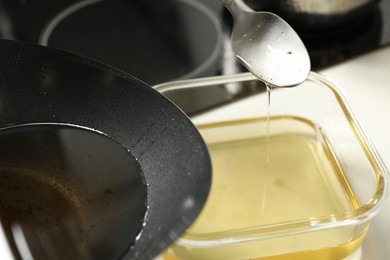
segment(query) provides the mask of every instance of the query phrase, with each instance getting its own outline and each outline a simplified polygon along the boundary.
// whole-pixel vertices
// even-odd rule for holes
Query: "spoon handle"
[[[240,15],[238,14],[242,13],[242,9],[239,7],[235,1],[236,0],[220,0],[220,1],[229,11],[232,15],[234,20],[235,19]]]
[[[232,2],[234,2],[234,0],[220,0],[224,6],[225,5],[227,8],[230,4],[231,5]]]

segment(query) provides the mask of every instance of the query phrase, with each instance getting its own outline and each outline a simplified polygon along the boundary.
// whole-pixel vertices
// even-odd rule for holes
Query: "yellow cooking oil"
[[[183,240],[212,241],[198,246],[179,241],[165,253],[165,259],[268,259],[272,260],[297,259],[342,259],[352,254],[360,245],[368,228],[366,225],[359,230],[355,228],[337,228],[316,232],[302,232],[296,235],[286,235],[289,229],[306,222],[308,228],[312,223],[345,217],[347,213],[359,208],[359,203],[338,160],[321,127],[314,122],[301,118],[290,116],[273,116],[269,118],[252,119],[205,125],[198,127],[207,144],[211,156],[213,171],[213,181],[208,200],[200,215],[183,237]],[[231,239],[246,237],[260,237],[266,235],[266,230],[278,236],[256,241],[230,243]],[[226,240],[226,245],[212,243],[213,239]]]

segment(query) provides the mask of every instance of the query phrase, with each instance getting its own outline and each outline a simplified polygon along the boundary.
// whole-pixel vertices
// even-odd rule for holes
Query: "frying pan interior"
[[[136,160],[118,143],[98,132],[70,125],[45,123],[21,125],[4,128],[0,131],[0,176],[1,180],[0,217],[2,225],[12,248],[16,259],[109,259],[118,258],[131,246],[142,227],[146,209],[146,187],[140,166]],[[28,244],[28,252],[19,249],[21,242],[19,238],[22,233]]]
[[[183,233],[196,217],[203,206],[207,197],[211,180],[211,168],[209,156],[205,144],[191,121],[174,105],[162,95],[142,82],[113,68],[85,58],[49,48],[20,42],[1,40],[0,46],[0,142],[7,143],[15,132],[7,133],[12,127],[22,132],[32,126],[42,139],[33,138],[33,143],[43,145],[50,142],[50,134],[47,134],[48,128],[58,127],[76,133],[87,131],[92,135],[109,137],[106,142],[115,142],[124,151],[128,152],[140,168],[142,180],[138,177],[136,183],[147,182],[147,209],[142,230],[135,244],[130,248],[133,237],[129,232],[126,250],[110,254],[111,258],[138,259],[151,259],[157,255]],[[102,228],[107,238],[115,240],[115,232],[111,228],[112,222],[127,222],[122,217],[127,207],[117,207],[114,211],[105,203],[97,199],[93,205],[104,220],[96,225],[108,225]],[[107,173],[93,174],[84,178],[85,185],[73,190],[73,197],[81,198],[86,187],[105,183],[101,191],[107,195],[116,195],[110,186],[107,175],[115,179],[114,167],[107,163],[105,167]],[[87,211],[82,203],[67,205],[76,209],[77,216],[71,221],[88,221],[88,218],[79,217],[79,213]],[[51,152],[38,152],[34,155],[34,149],[30,149],[30,154],[42,159],[41,167],[48,167],[45,163],[45,155]],[[59,196],[64,193],[63,184],[50,186],[58,191]],[[85,144],[87,138],[76,135],[79,144]],[[26,147],[26,141],[22,141],[19,147]],[[23,164],[27,160],[19,160],[17,164]],[[0,195],[0,200],[10,197]],[[15,186],[17,192],[17,182],[23,184],[16,179]],[[106,156],[117,156],[109,152]],[[69,136],[69,134],[62,134],[57,136]],[[133,186],[124,184],[124,188]],[[31,140],[18,138],[14,140]],[[139,194],[144,195],[141,188]],[[62,204],[67,207],[66,200]],[[62,147],[68,147],[61,142]],[[0,175],[5,171],[0,169]],[[87,174],[80,171],[80,175]]]

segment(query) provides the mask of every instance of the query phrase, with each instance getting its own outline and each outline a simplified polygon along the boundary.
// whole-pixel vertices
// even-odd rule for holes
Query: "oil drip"
[[[270,124],[271,106],[271,93],[273,86],[266,84],[267,98],[267,104],[266,127],[266,153],[265,164],[270,163],[270,150],[269,152],[270,146],[269,144],[270,140]]]

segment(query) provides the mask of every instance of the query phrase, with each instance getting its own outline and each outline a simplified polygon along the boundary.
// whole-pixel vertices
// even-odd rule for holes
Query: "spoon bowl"
[[[309,55],[304,44],[298,35],[290,25],[277,15],[267,12],[253,12],[245,11],[238,6],[235,1],[231,0],[220,0],[233,16],[234,24],[232,34],[232,48],[236,56],[247,69],[262,81],[269,85],[279,87],[290,87],[300,85],[308,76],[311,68]]]

